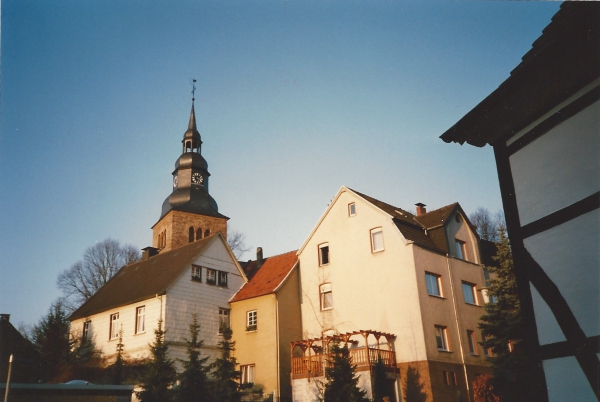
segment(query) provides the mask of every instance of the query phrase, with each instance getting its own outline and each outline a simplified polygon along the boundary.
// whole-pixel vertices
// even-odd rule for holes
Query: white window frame
[[[441,275],[429,272],[425,272],[426,286],[427,291],[428,295],[438,297],[444,297],[441,278]],[[434,283],[436,284],[438,293],[431,293],[429,283],[430,285],[430,281],[435,281]]]
[[[91,340],[91,320],[86,320],[88,321],[84,321],[83,325],[82,336],[82,341],[86,341]]]
[[[242,384],[253,384],[255,381],[255,364],[249,364],[247,365],[240,365],[241,383]]]
[[[468,261],[469,261],[468,254],[467,243],[464,241],[459,239],[455,239],[456,249],[456,257],[463,260]]]
[[[320,305],[321,311],[324,311],[333,309],[333,303],[332,288],[331,283],[324,283],[319,286],[320,300]]]
[[[145,306],[141,306],[136,308],[136,321],[135,334],[145,333],[146,332],[145,327],[145,314],[146,316]]]
[[[202,267],[197,265],[192,265],[191,278],[191,279],[195,281],[202,282]]]
[[[436,325],[435,326],[436,344],[438,348],[439,351],[443,351],[448,352],[450,351],[450,345],[449,347],[447,328],[446,326]]]
[[[479,354],[477,345],[477,341],[475,332],[472,330],[467,330],[467,335],[470,353],[474,356],[478,356]]]
[[[463,281],[462,280],[461,285],[463,292],[463,296],[465,303],[472,305],[478,306],[477,288],[476,284],[474,284],[469,282]],[[470,296],[473,300],[472,302],[468,300],[468,299],[467,295],[471,295]]]
[[[110,315],[109,339],[111,340],[118,339],[119,335],[120,317],[118,312]]]
[[[372,253],[375,253],[380,252],[385,250],[384,243],[382,227],[378,227],[370,230]]]
[[[327,243],[323,243],[318,245],[318,252],[319,266],[324,266],[329,264],[330,263],[330,259],[329,244]]]
[[[223,308],[219,308],[219,326],[218,333],[222,333],[223,329],[228,328],[230,328],[230,309]]]
[[[250,310],[252,311],[247,311],[246,316],[246,328],[247,332],[256,331],[257,329],[257,310]]]
[[[218,271],[214,269],[207,268],[206,271],[206,283],[210,285],[217,285],[218,275],[217,273]]]
[[[221,271],[217,271],[217,274],[218,286],[223,287],[228,287],[228,279],[227,272]]]
[[[355,216],[356,214],[356,206],[354,202],[348,204],[348,216],[351,217]]]

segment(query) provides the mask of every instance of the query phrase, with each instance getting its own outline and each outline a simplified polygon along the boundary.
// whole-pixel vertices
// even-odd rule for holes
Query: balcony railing
[[[357,370],[366,369],[376,364],[379,359],[381,359],[386,368],[395,368],[395,354],[393,351],[362,346],[355,348],[349,350],[352,363],[356,366]],[[292,357],[292,376],[302,377],[308,375],[315,377],[324,375],[324,369],[327,365],[329,354],[317,354],[309,356]]]

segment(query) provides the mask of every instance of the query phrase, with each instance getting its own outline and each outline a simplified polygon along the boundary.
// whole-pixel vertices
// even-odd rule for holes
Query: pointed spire
[[[194,103],[194,99],[192,99],[192,104],[189,122],[188,126],[188,130],[192,130],[197,131],[196,121],[195,116]]]

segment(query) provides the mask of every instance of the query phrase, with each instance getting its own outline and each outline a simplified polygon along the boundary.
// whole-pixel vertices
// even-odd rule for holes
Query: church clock
[[[194,184],[201,185],[203,182],[203,177],[200,173],[196,172],[192,174],[192,184]]]
[[[173,187],[176,188],[178,184],[178,177],[176,174],[173,179]]]

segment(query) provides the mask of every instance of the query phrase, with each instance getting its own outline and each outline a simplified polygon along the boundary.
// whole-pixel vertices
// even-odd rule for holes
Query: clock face
[[[178,176],[174,176],[173,181],[173,187],[176,188],[178,184]]]
[[[193,173],[192,176],[192,183],[195,184],[202,184],[203,182],[203,176],[199,173]]]

